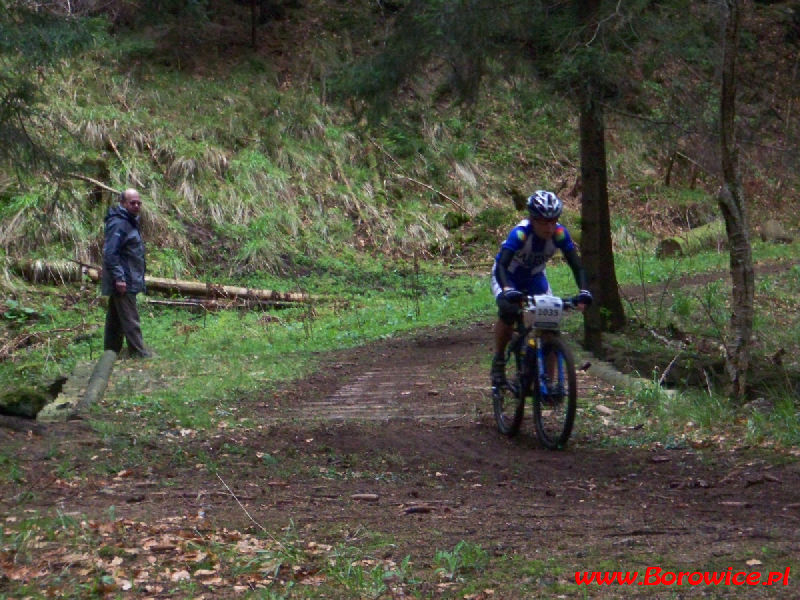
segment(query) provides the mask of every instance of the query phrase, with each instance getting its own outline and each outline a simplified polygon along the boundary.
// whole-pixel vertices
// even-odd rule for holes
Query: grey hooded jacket
[[[110,295],[115,293],[115,282],[124,280],[127,285],[127,293],[137,293],[145,291],[145,246],[139,228],[138,218],[133,216],[122,206],[118,205],[110,208],[105,219],[105,239],[103,253],[103,265],[101,289],[103,295]]]

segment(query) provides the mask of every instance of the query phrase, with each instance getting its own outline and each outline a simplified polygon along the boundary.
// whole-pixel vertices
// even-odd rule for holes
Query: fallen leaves
[[[111,522],[84,521],[74,526],[79,530],[66,528],[54,531],[34,528],[28,523],[26,531],[14,532],[14,520],[6,520],[6,533],[25,535],[28,541],[24,549],[0,552],[0,567],[8,580],[31,582],[50,579],[54,568],[81,580],[96,579],[102,583],[104,593],[132,590],[135,586],[150,594],[158,594],[176,583],[195,581],[209,587],[240,585],[249,588],[260,583],[265,586],[274,579],[275,563],[270,557],[279,551],[279,542],[231,530],[200,531],[199,524],[189,517],[174,517],[152,524],[124,519]],[[221,574],[221,552],[227,552],[252,568],[234,577]],[[76,540],[80,540],[80,546],[76,548]]]
[[[750,559],[746,561],[747,565],[753,567],[751,566],[756,566],[764,564],[759,560],[757,559]]]

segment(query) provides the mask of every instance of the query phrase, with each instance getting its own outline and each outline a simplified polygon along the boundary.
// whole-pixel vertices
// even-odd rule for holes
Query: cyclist
[[[498,308],[498,320],[495,326],[494,354],[490,373],[492,388],[499,389],[506,385],[505,370],[505,351],[513,333],[513,328],[521,308],[520,303],[524,295],[552,294],[545,272],[546,263],[555,253],[556,249],[561,250],[571,269],[579,290],[577,309],[582,310],[592,302],[592,295],[588,289],[587,280],[577,249],[566,227],[557,222],[563,210],[563,203],[554,192],[538,190],[527,199],[529,217],[513,228],[496,256],[491,278],[491,284]]]

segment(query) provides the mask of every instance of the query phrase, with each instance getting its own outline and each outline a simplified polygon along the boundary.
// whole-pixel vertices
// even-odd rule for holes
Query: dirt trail
[[[207,437],[168,431],[143,449],[143,461],[123,476],[89,477],[74,485],[57,473],[60,464],[50,456],[67,456],[73,473],[89,472],[93,462],[113,451],[113,444],[81,422],[51,425],[42,437],[0,432],[1,442],[15,445],[23,464],[22,483],[2,483],[0,513],[18,515],[20,494],[33,491],[24,510],[58,511],[101,519],[113,508],[117,517],[150,523],[194,523],[196,527],[246,531],[258,526],[276,533],[292,522],[305,539],[336,544],[355,531],[370,531],[393,539],[385,554],[398,560],[411,554],[418,563],[430,562],[436,549],[451,549],[462,539],[479,544],[496,556],[515,556],[529,560],[555,561],[566,570],[637,569],[660,565],[694,571],[710,569],[783,570],[800,556],[800,467],[793,457],[774,465],[755,453],[659,447],[626,447],[633,432],[615,422],[614,415],[626,410],[627,401],[603,382],[581,373],[579,411],[574,435],[566,452],[550,452],[538,447],[528,413],[520,436],[509,440],[496,432],[486,383],[492,325],[484,323],[461,330],[440,330],[409,339],[380,341],[362,349],[339,352],[307,380],[267,397],[242,398],[238,415],[252,419],[255,426],[223,430]],[[800,588],[794,579],[790,587],[713,590],[717,597],[797,598]],[[708,588],[683,590],[678,597],[701,597]],[[206,456],[207,464],[181,460],[179,450],[192,457]],[[359,500],[358,494],[370,494],[374,501]],[[596,411],[599,402],[612,411]]]
[[[305,461],[320,461],[330,477],[316,482],[290,482],[289,491],[272,491],[260,508],[270,521],[278,520],[287,508],[286,495],[297,522],[315,532],[326,530],[325,523],[349,522],[404,540],[395,553],[449,547],[466,538],[496,552],[547,558],[553,556],[577,569],[612,568],[629,569],[678,564],[690,571],[728,567],[755,570],[746,562],[762,555],[766,547],[783,569],[800,551],[800,507],[796,494],[800,473],[796,461],[774,466],[755,454],[681,448],[625,448],[631,430],[615,424],[613,415],[625,410],[628,402],[604,382],[583,373],[579,375],[580,402],[576,429],[567,452],[541,450],[535,439],[530,418],[526,418],[521,435],[512,441],[496,433],[486,384],[491,324],[481,324],[465,330],[433,333],[409,340],[384,342],[339,357],[278,403],[298,420],[270,432],[274,449],[276,439],[301,452]],[[799,597],[800,585],[789,588],[749,590],[748,597]],[[376,493],[381,499],[372,505],[351,500],[355,493]],[[381,478],[348,480],[345,472],[380,472]],[[600,442],[599,429],[616,441],[617,448]],[[406,514],[410,507],[426,506],[425,514]],[[298,445],[298,426],[307,437]],[[599,403],[612,410],[600,412],[593,408]]]

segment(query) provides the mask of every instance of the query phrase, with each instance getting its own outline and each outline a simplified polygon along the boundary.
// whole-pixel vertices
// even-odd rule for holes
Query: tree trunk
[[[588,65],[580,75],[578,90],[582,194],[581,201],[581,255],[595,302],[584,312],[584,347],[599,357],[603,355],[602,332],[619,330],[625,324],[625,318],[615,272],[611,236],[608,200],[604,113],[601,102],[602,93],[601,74]],[[583,37],[588,47],[592,45],[597,29],[601,0],[586,0],[573,5],[578,19],[584,26]]]
[[[163,292],[179,292],[190,295],[217,298],[241,298],[269,302],[309,302],[322,299],[321,297],[299,292],[282,292],[271,290],[250,288],[209,283],[152,277],[147,276],[145,282],[148,290],[155,290]]]
[[[619,293],[614,264],[611,235],[608,199],[604,117],[601,105],[594,96],[595,92],[590,84],[586,84],[580,108],[580,134],[582,191],[581,210],[581,255],[589,280],[589,286],[596,300],[584,314],[584,347],[598,355],[602,356],[602,332],[619,330],[625,323],[625,316]]]
[[[254,50],[257,46],[257,0],[251,0],[251,46]]]
[[[754,316],[754,273],[748,223],[747,208],[740,179],[735,134],[735,106],[736,84],[735,76],[741,5],[739,0],[725,0],[726,20],[723,59],[720,113],[721,131],[721,160],[723,183],[717,199],[725,221],[730,251],[730,266],[732,282],[732,310],[729,339],[726,344],[726,369],[730,382],[732,395],[739,399],[745,397],[747,376],[749,365],[749,345],[752,337]]]

